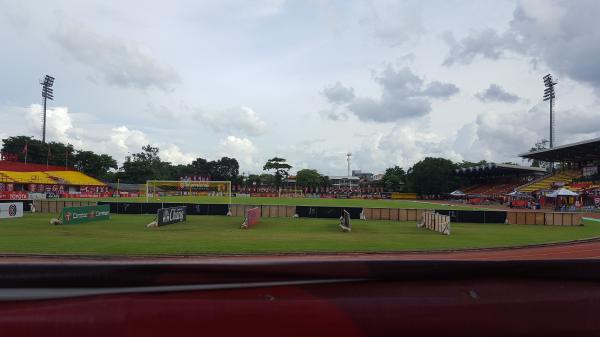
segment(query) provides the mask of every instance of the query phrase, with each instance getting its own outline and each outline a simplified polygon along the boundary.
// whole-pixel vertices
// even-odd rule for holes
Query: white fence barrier
[[[423,212],[421,221],[417,223],[417,228],[424,228],[432,230],[441,233],[445,235],[450,235],[451,231],[450,220],[450,216],[440,214],[433,212],[429,212],[425,211],[427,212]]]

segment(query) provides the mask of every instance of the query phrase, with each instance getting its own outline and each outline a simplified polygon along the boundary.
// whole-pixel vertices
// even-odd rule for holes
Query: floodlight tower
[[[46,113],[47,101],[48,99],[53,100],[54,96],[53,95],[53,89],[52,89],[55,78],[47,74],[44,79],[39,82],[42,86],[43,108],[43,119],[42,134],[43,132],[42,139],[43,143],[45,143],[46,133],[46,121],[47,117]]]
[[[351,175],[350,167],[351,159],[352,154],[349,152],[346,154],[347,158],[347,176],[350,177]]]
[[[544,84],[546,88],[544,91],[543,101],[550,101],[550,124],[549,147],[553,149],[555,138],[554,140],[555,131],[555,127],[553,109],[554,105],[555,95],[554,86],[558,83],[553,80],[551,73],[543,77]]]

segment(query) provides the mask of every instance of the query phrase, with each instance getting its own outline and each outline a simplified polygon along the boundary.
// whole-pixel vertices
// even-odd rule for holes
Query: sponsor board
[[[0,192],[0,200],[28,200],[29,194],[26,192],[15,192],[9,191],[11,192]]]
[[[158,226],[161,226],[186,221],[187,211],[187,206],[178,206],[176,207],[164,208],[158,209],[157,214],[157,222]]]
[[[98,206],[65,207],[62,209],[60,217],[63,223],[64,224],[68,224],[81,223],[99,220],[106,220],[110,219],[110,205],[100,205]]]
[[[381,192],[380,194],[380,198],[383,199],[392,199],[392,192]]]
[[[258,224],[260,217],[260,209],[257,207],[255,207],[247,210],[247,214],[246,219],[248,226],[252,226]]]
[[[46,199],[57,199],[59,198],[59,194],[53,192],[49,192],[47,193],[46,194]]]
[[[15,203],[0,203],[0,218],[12,218],[23,217],[23,203],[21,202],[17,202]]]
[[[28,193],[28,199],[31,200],[42,200],[46,199],[46,194],[44,193],[43,193],[32,192]]]
[[[391,197],[391,199],[397,199],[412,200],[416,200],[417,198],[417,197],[416,193],[408,193],[392,192]]]

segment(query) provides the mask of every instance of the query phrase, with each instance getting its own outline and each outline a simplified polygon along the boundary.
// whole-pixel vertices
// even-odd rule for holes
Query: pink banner
[[[247,210],[247,215],[246,219],[247,227],[250,227],[259,223],[260,215],[260,208],[256,207]]]

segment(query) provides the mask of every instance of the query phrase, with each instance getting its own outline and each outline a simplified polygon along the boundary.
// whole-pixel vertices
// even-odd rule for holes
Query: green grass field
[[[233,204],[256,205],[278,205],[301,206],[330,206],[353,207],[390,208],[421,209],[474,209],[478,207],[454,205],[448,205],[423,201],[399,200],[341,199],[294,198],[243,197],[235,197],[231,199]],[[173,197],[151,198],[149,202],[176,202],[206,204],[227,204],[230,199],[226,197],[188,196],[177,196]],[[67,201],[79,201],[83,200],[88,201],[137,202],[146,202],[146,198],[109,198],[89,199],[59,199]]]
[[[338,229],[337,219],[263,218],[258,226],[249,230],[239,229],[242,219],[238,217],[210,216],[189,216],[187,222],[156,228],[148,228],[144,226],[153,219],[153,215],[111,215],[111,220],[72,225],[53,226],[49,224],[50,214],[26,214],[22,219],[0,220],[0,253],[77,254],[105,255],[142,254],[192,254],[199,253],[220,254],[315,252],[378,252],[496,247],[555,242],[596,237],[600,237],[600,222],[590,222],[581,227],[540,226],[489,224],[452,224],[452,236],[446,236],[423,229],[417,229],[414,222],[376,221],[353,220],[353,231],[345,234]]]

